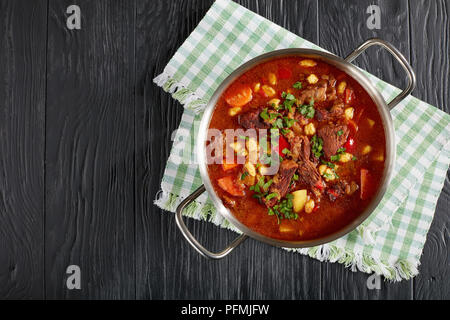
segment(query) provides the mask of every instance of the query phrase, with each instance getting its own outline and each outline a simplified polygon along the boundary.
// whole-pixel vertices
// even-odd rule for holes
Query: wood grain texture
[[[102,299],[450,299],[449,239],[450,173],[438,202],[435,216],[421,259],[420,274],[413,280],[394,284],[383,282],[381,290],[367,290],[367,274],[353,273],[339,264],[323,263],[305,256],[294,254],[251,240],[247,241],[228,257],[220,261],[209,261],[198,255],[186,242],[176,227],[173,214],[164,212],[153,205],[170,151],[172,132],[178,127],[183,107],[152,82],[211,6],[214,0],[75,0],[0,0],[0,200],[0,298]],[[411,60],[418,82],[414,95],[450,113],[450,56],[450,5],[448,0],[357,0],[334,1],[318,0],[237,0],[240,4],[295,33],[341,56],[345,56],[365,39],[376,36],[390,41]],[[385,51],[371,48],[354,63],[401,88],[406,83],[403,71]],[[186,219],[187,226],[207,248],[218,251],[237,235],[207,223]],[[74,263],[81,267],[82,290],[66,290],[66,267]],[[79,4],[82,14],[81,30],[69,31],[66,26],[66,7]],[[366,8],[372,4],[380,5],[382,17],[381,30],[368,31]]]
[[[134,218],[134,88],[135,74],[134,47],[135,9],[133,1],[76,1],[81,9],[81,30],[67,30],[66,25],[66,8],[74,2],[55,0],[49,2],[47,113],[46,153],[46,295],[48,299],[59,298],[105,298],[110,299],[133,298],[135,291]],[[72,263],[81,267],[81,290],[66,290],[66,267]]]
[[[160,1],[139,1],[137,19],[137,54],[136,143],[136,183],[137,287],[137,298],[180,299],[265,299],[320,299],[320,262],[300,255],[291,254],[255,241],[249,240],[226,259],[219,261],[209,261],[199,256],[186,242],[176,227],[173,214],[164,213],[153,205],[152,201],[159,190],[160,181],[171,146],[171,132],[178,127],[182,106],[153,84],[151,80],[162,71],[169,59],[197,24],[211,5],[211,1],[189,1],[173,2],[166,6]],[[268,18],[281,17],[277,22],[293,31],[301,30],[304,36],[313,41],[317,40],[314,26],[315,20],[306,22],[309,16],[316,17],[316,1],[289,1],[289,7],[286,2],[270,1],[239,1],[245,6]],[[209,248],[217,250],[229,243],[236,235],[207,223],[187,220],[188,228]],[[291,4],[304,10],[300,12],[291,11]],[[155,28],[161,28],[159,33],[154,32]],[[167,33],[177,36],[167,38]]]
[[[373,37],[378,37],[388,41],[396,47],[409,59],[408,4],[406,0],[398,1],[349,0],[341,1],[333,1],[319,0],[319,45],[324,48],[340,56],[344,57],[366,40]],[[368,290],[366,282],[369,275],[361,273],[352,273],[342,265],[338,264],[324,263],[322,269],[323,299],[386,299],[390,298],[403,299],[412,299],[413,293],[412,281],[404,281],[394,284],[385,282],[380,290]],[[379,48],[370,48],[356,60],[355,64],[389,82],[400,87],[405,85],[405,76],[404,72],[388,53]],[[381,30],[369,30],[366,25],[366,21],[369,16],[366,12],[366,8],[373,3],[381,8]]]
[[[413,94],[419,98],[445,111],[450,114],[450,79],[450,3],[446,1],[419,1],[415,0],[410,2],[411,40],[411,61],[417,76],[417,86]],[[414,298],[419,299],[450,299],[450,261],[449,231],[450,227],[450,174],[448,170],[444,189],[440,196],[432,225],[428,234],[421,260],[420,273],[414,280],[415,287]]]
[[[44,258],[43,233],[44,209],[44,153],[45,99],[46,37],[47,11],[46,1],[0,1],[0,180],[0,299],[15,299],[44,298],[43,262]]]

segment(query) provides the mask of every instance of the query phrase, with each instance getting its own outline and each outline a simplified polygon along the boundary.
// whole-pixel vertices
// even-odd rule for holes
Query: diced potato
[[[258,169],[259,173],[263,176],[269,175],[270,168],[269,170],[269,168],[264,166],[260,166]]]
[[[257,152],[258,150],[258,144],[255,138],[249,138],[247,141],[247,148],[249,152]]]
[[[319,81],[318,77],[314,74],[310,74],[307,78],[308,83],[313,84],[317,83]]]
[[[247,155],[247,152],[241,143],[235,142],[233,143],[231,143],[230,146],[237,154],[242,155]]]
[[[271,87],[267,85],[263,85],[262,88],[262,89],[267,96],[269,97],[273,97],[276,93],[276,91]]]
[[[316,129],[313,123],[311,123],[307,124],[304,128],[304,131],[306,135],[311,136],[315,134],[316,133]]]
[[[367,118],[367,121],[370,127],[373,128],[373,127],[375,123],[375,121],[369,118]]]
[[[244,165],[244,167],[248,173],[248,174],[252,176],[256,176],[256,171],[255,167],[252,163],[248,162]]]
[[[269,73],[268,78],[269,83],[272,85],[276,85],[277,83],[277,78],[275,74],[273,73]]]
[[[377,154],[374,154],[372,159],[375,161],[380,161],[380,162],[384,161],[384,154],[385,153],[381,152]]]
[[[311,199],[306,202],[305,207],[304,209],[306,213],[311,213],[313,210],[315,206],[315,203],[313,199]]]
[[[309,59],[305,59],[301,61],[300,62],[299,64],[304,67],[313,67],[317,65],[317,62],[313,60]]]
[[[241,107],[234,107],[230,108],[228,112],[230,116],[234,116],[236,115],[242,110]]]
[[[273,106],[276,108],[278,108],[279,105],[281,101],[279,100],[281,99],[274,98],[268,101],[268,105]]]
[[[372,147],[369,145],[365,145],[367,146],[364,146],[362,150],[362,154],[365,155],[371,152],[372,151]]]
[[[330,168],[326,168],[325,173],[324,171],[323,175],[326,181],[332,181],[336,179],[336,176],[334,171]]]
[[[321,176],[322,175],[323,175],[326,169],[328,168],[327,165],[323,164],[321,165],[320,165],[318,169]]]
[[[341,81],[338,85],[337,89],[337,93],[341,95],[342,94],[343,94],[346,88],[347,84],[345,81]]]
[[[282,233],[291,233],[295,231],[294,227],[290,224],[289,224],[282,222],[279,227],[279,231]]]
[[[260,83],[256,83],[254,86],[254,90],[252,91],[257,92],[260,90],[261,86],[261,84]]]
[[[348,108],[346,108],[344,112],[346,119],[349,120],[353,119],[354,113],[354,108],[350,107]]]
[[[292,192],[293,197],[292,201],[293,205],[293,208],[294,212],[298,213],[303,210],[307,200],[307,190],[305,189],[301,189],[303,190],[299,190]]]
[[[351,161],[353,156],[352,154],[345,152],[340,155],[340,157],[339,161],[345,163]]]
[[[251,186],[255,185],[256,181],[256,177],[255,176],[251,176],[250,174],[246,175],[245,176],[243,180],[242,179],[242,183],[243,183],[247,186]]]

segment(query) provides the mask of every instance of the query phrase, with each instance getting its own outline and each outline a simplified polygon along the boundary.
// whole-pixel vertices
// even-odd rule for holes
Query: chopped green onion
[[[297,82],[293,84],[293,88],[298,89],[302,89],[302,83],[298,81],[299,82]]]

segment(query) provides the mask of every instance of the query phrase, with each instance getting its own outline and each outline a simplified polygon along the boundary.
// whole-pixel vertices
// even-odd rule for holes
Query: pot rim
[[[226,219],[236,228],[246,235],[270,245],[289,248],[302,248],[315,246],[327,243],[335,240],[354,230],[371,215],[382,199],[389,185],[392,175],[396,158],[395,149],[395,133],[392,118],[387,104],[381,94],[364,74],[362,70],[340,57],[329,53],[312,49],[294,48],[288,48],[271,51],[258,56],[246,62],[232,72],[217,88],[207,104],[200,123],[196,144],[200,174],[206,190],[219,214]],[[206,156],[206,144],[207,132],[214,109],[218,100],[228,86],[241,75],[255,66],[271,60],[290,56],[302,56],[324,61],[342,71],[359,83],[372,99],[376,106],[382,120],[386,141],[386,154],[382,180],[376,193],[364,211],[350,223],[330,234],[315,239],[296,241],[285,240],[268,237],[251,229],[238,220],[229,209],[225,207],[213,188],[212,184],[207,171]]]

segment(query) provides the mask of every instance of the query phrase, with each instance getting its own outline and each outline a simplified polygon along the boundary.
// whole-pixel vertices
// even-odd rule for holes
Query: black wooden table
[[[354,273],[337,264],[325,263],[249,240],[229,257],[220,261],[208,261],[198,255],[184,240],[175,225],[173,214],[163,212],[153,205],[171,146],[171,134],[180,121],[183,107],[151,82],[208,10],[213,1],[98,0],[94,1],[66,0],[0,0],[0,298],[99,298],[128,299],[205,298],[244,299],[248,298],[299,299],[411,299],[450,298],[449,235],[450,182],[448,174],[421,260],[420,275],[413,280],[394,283],[383,282],[380,289],[368,290],[366,283],[368,274]],[[403,52],[416,71],[418,82],[414,95],[448,112],[450,64],[450,1],[388,0],[329,1],[325,0],[258,1],[242,0],[241,4],[297,34],[341,56],[345,55],[367,38],[377,36],[391,42]],[[383,50],[370,49],[355,63],[397,86],[405,86],[404,73]],[[203,222],[188,221],[189,227],[208,247],[218,249],[233,238],[234,234]],[[66,286],[66,267],[77,264],[81,270],[81,290],[69,290]],[[68,30],[66,8],[74,3],[81,8],[81,30]],[[366,8],[374,3],[381,8],[381,29],[368,30]]]

